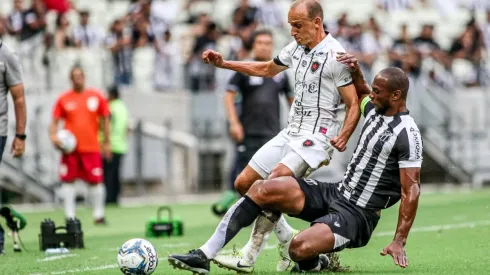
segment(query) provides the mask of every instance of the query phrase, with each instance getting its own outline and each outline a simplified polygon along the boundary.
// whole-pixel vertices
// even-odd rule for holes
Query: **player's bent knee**
[[[294,238],[291,242],[289,249],[289,254],[292,260],[296,262],[304,260],[310,258],[313,254],[312,247],[308,242],[308,241],[303,238]]]
[[[273,168],[269,177],[269,179],[278,178],[278,177],[287,176],[293,176],[294,174],[295,173],[288,168],[288,167],[283,164],[279,164]]]
[[[267,203],[268,195],[267,197],[268,192],[267,187],[264,183],[267,181],[263,180],[257,180],[250,188],[247,193],[248,196],[255,202],[259,205],[263,205],[263,204]]]
[[[241,174],[235,179],[234,186],[235,190],[241,195],[244,195],[249,189],[253,183],[254,182],[250,183],[250,180],[245,176]]]

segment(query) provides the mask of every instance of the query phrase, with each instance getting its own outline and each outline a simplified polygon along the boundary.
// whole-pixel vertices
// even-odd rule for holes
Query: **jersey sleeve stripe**
[[[351,82],[349,82],[343,85],[339,86],[339,89],[341,87],[345,87],[349,85],[353,84],[352,80]]]
[[[369,96],[366,96],[361,102],[361,106],[360,104],[361,109],[361,113],[365,116],[366,116],[365,112],[365,108],[366,106],[370,101],[370,100]]]
[[[288,67],[287,65],[282,62],[279,58],[279,56],[276,56],[273,60],[273,62],[277,65],[281,66]]]

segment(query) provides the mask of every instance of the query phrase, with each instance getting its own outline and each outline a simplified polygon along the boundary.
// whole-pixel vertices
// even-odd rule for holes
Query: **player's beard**
[[[389,108],[390,107],[386,104],[381,104],[383,105],[375,105],[375,109],[376,113],[383,115],[386,113]]]

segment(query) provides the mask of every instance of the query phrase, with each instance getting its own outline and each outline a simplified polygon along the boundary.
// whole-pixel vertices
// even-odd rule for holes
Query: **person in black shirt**
[[[281,129],[280,122],[280,104],[279,95],[282,94],[286,96],[290,105],[293,101],[295,97],[286,74],[282,73],[272,78],[253,77],[237,72],[230,79],[225,97],[225,107],[229,124],[229,131],[232,138],[237,145],[236,172],[243,170],[257,150],[279,133]],[[272,56],[273,44],[272,32],[266,30],[262,30],[254,33],[252,40],[252,47],[255,60],[260,61],[270,60]],[[234,179],[230,183],[230,190],[225,192],[219,202],[215,203],[212,208],[215,214],[220,215],[225,213],[238,196],[233,185]],[[240,95],[242,99],[240,105],[235,107],[236,95]],[[239,115],[236,107],[241,110]]]

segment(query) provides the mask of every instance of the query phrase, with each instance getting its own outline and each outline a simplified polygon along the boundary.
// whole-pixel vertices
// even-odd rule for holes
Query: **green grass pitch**
[[[397,268],[390,257],[383,257],[378,254],[391,240],[397,223],[398,205],[383,212],[381,219],[369,244],[365,248],[346,250],[340,253],[342,265],[351,267],[348,274],[490,274],[490,189],[471,192],[445,193],[426,194],[421,197],[418,214],[406,247],[410,266],[406,269]],[[41,220],[48,217],[61,224],[63,220],[63,211],[30,213],[26,214],[29,223],[27,228],[21,232],[21,236],[28,250],[18,254],[13,254],[11,241],[7,236],[6,247],[6,255],[0,257],[0,275],[108,274],[122,274],[118,269],[116,259],[118,247],[130,238],[143,237],[146,220],[155,214],[156,206],[130,208],[107,208],[108,227],[95,227],[92,223],[90,209],[77,209],[85,236],[86,249],[72,250],[63,258],[46,258],[43,252],[39,251],[38,238]],[[160,260],[155,274],[191,274],[186,272],[172,269],[165,258],[172,253],[184,253],[191,249],[199,247],[214,231],[219,219],[211,214],[209,205],[173,205],[174,213],[182,218],[185,224],[185,235],[181,237],[148,239],[156,247]],[[254,274],[276,274],[275,267],[278,256],[275,248],[276,238],[272,236],[267,248],[259,258]],[[249,236],[250,228],[245,228],[225,249],[243,245]],[[294,219],[288,219],[294,227],[299,229],[307,227],[307,223]],[[235,274],[212,265],[210,274]]]

